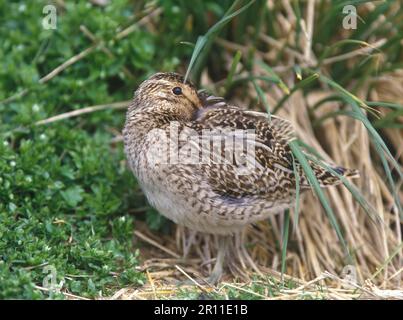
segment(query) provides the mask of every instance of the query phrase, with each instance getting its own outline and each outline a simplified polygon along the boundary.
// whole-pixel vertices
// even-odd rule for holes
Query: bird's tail
[[[338,184],[342,183],[338,176],[325,169],[325,168],[309,160],[308,161],[316,177],[319,182],[321,187],[325,187],[338,185]],[[348,169],[340,166],[336,166],[329,164],[328,165],[331,169],[340,175],[344,177],[355,178],[359,178],[359,171],[354,169]],[[305,171],[304,173],[301,167],[299,168],[300,178],[300,183],[301,187],[306,188],[310,188],[310,185],[306,176]]]

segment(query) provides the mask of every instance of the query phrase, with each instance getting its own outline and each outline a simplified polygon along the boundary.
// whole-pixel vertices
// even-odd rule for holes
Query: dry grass
[[[242,274],[249,279],[234,277],[231,273],[226,274],[222,282],[215,287],[206,284],[199,270],[209,270],[208,263],[204,264],[207,255],[214,255],[214,240],[207,236],[197,235],[177,226],[175,239],[169,235],[163,236],[152,233],[145,224],[138,223],[136,235],[145,245],[141,251],[143,259],[142,268],[147,274],[147,282],[142,288],[122,288],[106,299],[162,299],[191,298],[190,293],[196,298],[201,296],[214,298],[228,299],[230,290],[247,295],[248,299],[282,300],[287,299],[334,299],[338,300],[361,299],[403,299],[403,291],[398,289],[391,289],[390,285],[381,285],[373,277],[369,277],[364,281],[355,281],[351,273],[340,273],[329,271],[325,267],[317,276],[310,278],[304,272],[304,261],[295,252],[289,251],[288,258],[293,264],[289,269],[296,276],[284,275],[277,271],[280,257],[275,252],[269,242],[255,240],[267,236],[267,225],[262,224],[260,230],[248,230],[248,236],[257,244],[250,252],[255,261],[264,262],[258,265],[261,276],[250,270]],[[193,248],[189,249],[186,241],[193,237]],[[191,256],[183,258],[184,251],[190,251]],[[394,278],[399,276],[401,269],[389,278]],[[191,279],[185,285],[182,281]],[[319,270],[322,263],[318,260]],[[211,263],[211,258],[206,261]]]

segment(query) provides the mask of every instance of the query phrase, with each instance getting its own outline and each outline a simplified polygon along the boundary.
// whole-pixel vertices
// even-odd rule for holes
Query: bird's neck
[[[167,116],[163,114],[157,114],[153,112],[150,112],[138,110],[138,111],[132,113],[128,112],[124,129],[123,134],[126,135],[130,135],[132,140],[137,140],[141,141],[149,132],[155,129],[160,129],[164,128],[168,123],[169,125],[169,120]]]
[[[190,121],[194,116],[196,109],[191,105],[181,105],[179,108],[177,102],[159,98],[157,99],[148,99],[147,102],[134,100],[132,105],[129,107],[126,121],[126,125],[135,126],[137,130],[144,131],[149,131],[158,128],[163,128],[169,125],[171,121],[184,122]]]

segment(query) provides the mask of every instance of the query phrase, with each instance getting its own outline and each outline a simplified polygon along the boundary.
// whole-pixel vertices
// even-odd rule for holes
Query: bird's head
[[[141,111],[152,112],[169,116],[178,120],[191,120],[196,112],[203,107],[203,102],[197,91],[196,87],[189,81],[184,82],[184,77],[175,73],[156,73],[148,79],[143,82],[135,92],[133,107],[137,111]]]

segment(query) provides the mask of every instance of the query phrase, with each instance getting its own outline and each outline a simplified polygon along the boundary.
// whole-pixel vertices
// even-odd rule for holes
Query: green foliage
[[[122,144],[111,141],[124,123],[124,112],[105,110],[37,127],[35,122],[69,111],[85,107],[130,99],[136,86],[150,74],[159,71],[186,71],[191,57],[193,81],[199,82],[201,71],[207,71],[213,81],[224,80],[225,93],[229,98],[236,88],[245,93],[250,82],[267,111],[274,113],[284,105],[292,93],[328,85],[339,94],[331,98],[343,103],[350,109],[330,112],[319,119],[311,119],[315,126],[328,117],[345,115],[354,117],[365,124],[386,173],[389,186],[395,187],[392,175],[402,175],[386,144],[376,129],[402,127],[398,119],[402,114],[402,106],[391,103],[359,101],[354,96],[363,86],[363,80],[401,67],[403,9],[390,13],[383,23],[379,17],[391,9],[394,1],[383,1],[364,17],[365,25],[352,32],[349,40],[344,41],[337,38],[342,19],[341,8],[349,2],[358,4],[366,1],[324,1],[316,8],[312,49],[319,61],[308,69],[295,64],[289,68],[296,73],[298,81],[290,90],[272,68],[280,61],[284,50],[301,50],[286,42],[271,67],[254,56],[258,49],[264,53],[272,48],[258,41],[260,31],[275,39],[281,31],[274,18],[281,10],[281,6],[266,7],[263,1],[230,1],[141,0],[137,1],[117,0],[104,7],[94,5],[89,1],[59,1],[57,30],[44,30],[41,25],[43,7],[48,1],[0,1],[0,298],[64,298],[63,294],[50,294],[40,288],[46,275],[43,267],[54,266],[57,272],[57,282],[64,281],[62,292],[91,297],[107,294],[116,287],[141,284],[144,279],[143,274],[137,271],[138,253],[131,243],[136,218],[144,219],[152,229],[167,231],[170,226],[165,219],[147,206],[132,175],[125,166]],[[323,68],[328,57],[342,56],[370,42],[370,36],[387,39],[380,49],[358,63],[343,59]],[[45,83],[39,80],[69,59],[95,44],[79,27],[85,25],[100,45],[84,58],[76,62]],[[385,107],[393,110],[382,119],[364,116],[359,108],[364,106]],[[284,98],[270,107],[263,93],[270,85],[277,85],[284,93]],[[157,8],[162,9],[155,29],[139,26],[137,22]],[[295,38],[303,37],[300,20],[306,10],[304,1],[291,1],[298,22]],[[246,47],[248,51],[229,52],[214,42],[217,36]],[[320,189],[315,188],[342,242],[343,233]],[[284,228],[282,267],[284,271],[287,243],[289,214]],[[228,289],[228,298],[256,298],[240,290]],[[347,183],[349,189],[364,209],[366,205],[359,192]],[[305,163],[305,157],[298,145],[294,144],[295,159]],[[387,62],[379,66],[375,59],[379,50]],[[259,65],[266,75],[253,75],[254,65]],[[247,289],[263,293],[264,286],[255,286]],[[116,36],[128,28],[133,28],[125,37]],[[270,287],[268,296],[275,296],[278,289]],[[321,106],[324,100],[309,108],[308,113]],[[234,57],[228,67],[228,56]],[[315,186],[315,179],[311,176],[310,182]],[[238,71],[248,76],[239,77]],[[241,6],[248,6],[244,13]],[[109,53],[101,49],[103,44]],[[309,173],[309,166],[303,168]]]
[[[0,105],[0,298],[44,298],[50,294],[40,288],[46,275],[43,271],[44,266],[54,266],[57,273],[57,283],[64,281],[62,292],[91,297],[107,294],[116,287],[141,284],[144,279],[143,274],[137,271],[138,253],[131,243],[135,217],[128,213],[129,209],[144,204],[144,200],[132,193],[138,188],[132,175],[124,166],[121,144],[116,149],[110,142],[113,137],[106,129],[123,125],[124,113],[117,114],[107,110],[103,112],[39,127],[31,126],[34,122],[69,110],[130,98],[135,84],[122,71],[122,66],[128,64],[133,74],[139,74],[138,81],[154,70],[156,39],[140,29],[112,50],[116,59],[111,59],[99,50],[93,53],[90,59],[80,60],[44,85],[38,84],[38,80],[59,65],[92,44],[77,28],[82,23],[98,37],[111,42],[118,26],[125,26],[133,10],[128,1],[116,1],[106,9],[93,6],[86,1],[68,2],[59,17],[57,30],[43,30],[41,25],[43,2],[20,1],[11,3],[0,2],[0,11],[4,28],[0,29],[1,44],[0,49],[0,101],[28,88],[28,92],[24,97]],[[164,61],[170,69],[175,57],[167,57]],[[65,296],[58,294],[52,298]]]

